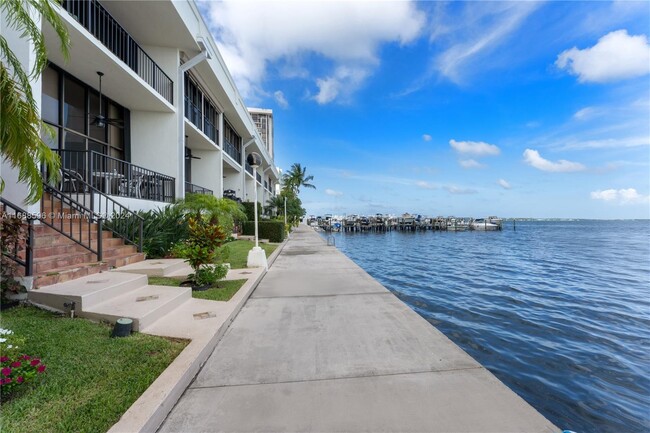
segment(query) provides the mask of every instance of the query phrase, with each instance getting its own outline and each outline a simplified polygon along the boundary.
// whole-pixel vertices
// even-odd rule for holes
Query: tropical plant
[[[42,133],[53,135],[51,130],[40,119],[38,105],[33,96],[30,81],[38,78],[46,66],[48,58],[45,39],[40,27],[33,19],[33,12],[36,12],[53,27],[58,36],[62,53],[68,59],[70,41],[66,26],[55,10],[55,0],[1,0],[0,7],[6,26],[3,33],[8,29],[13,30],[33,45],[34,63],[30,71],[25,70],[22,63],[11,49],[5,37],[0,34],[0,93],[2,100],[0,107],[0,117],[2,124],[0,131],[0,154],[12,168],[18,168],[18,181],[27,183],[29,191],[26,203],[34,203],[39,200],[43,192],[43,184],[39,165],[43,165],[48,176],[48,183],[57,182],[59,175],[60,161],[57,155],[52,152],[42,138]],[[0,176],[0,193],[4,190],[5,182]]]
[[[235,222],[245,221],[247,217],[241,204],[232,200],[224,198],[217,198],[211,195],[203,194],[189,194],[183,199],[178,201],[175,206],[183,213],[188,216],[200,217],[206,220],[212,224],[218,224],[228,233],[232,232]]]
[[[288,193],[290,192],[298,196],[301,187],[316,189],[315,185],[310,183],[314,179],[313,175],[306,176],[306,167],[302,167],[300,163],[294,163],[289,171],[283,175],[282,181],[283,185],[283,191]]]
[[[0,259],[0,297],[2,301],[6,301],[9,293],[16,294],[25,291],[25,287],[15,279],[17,272],[17,266],[16,262],[10,259],[8,255],[19,253],[26,249],[27,233],[26,225],[20,218],[3,213],[0,217],[0,248],[2,252]]]
[[[25,340],[17,336],[9,329],[0,328],[0,347],[2,355],[0,358],[0,394],[4,400],[13,394],[20,387],[32,381],[36,375],[45,371],[46,367],[39,358],[33,358],[27,355],[20,354],[19,349],[25,344]]]

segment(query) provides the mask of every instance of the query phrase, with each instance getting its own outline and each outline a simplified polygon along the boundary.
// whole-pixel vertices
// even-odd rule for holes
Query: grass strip
[[[256,245],[253,241],[243,240],[238,240],[227,243],[220,248],[227,248],[229,253],[224,259],[224,261],[230,263],[232,269],[241,269],[247,267],[248,252]],[[280,244],[273,244],[261,243],[260,247],[266,252],[267,259]]]
[[[219,281],[211,288],[204,291],[192,291],[192,297],[200,299],[204,299],[218,301],[229,301],[234,295],[243,285],[248,280],[244,279],[238,280],[223,280]],[[159,277],[149,276],[149,285],[157,285],[179,287],[182,282],[186,280],[186,278],[178,277]]]
[[[27,340],[23,350],[28,355],[39,357],[47,367],[46,373],[32,386],[27,387],[9,400],[2,403],[2,433],[59,432],[106,432],[179,354],[187,344],[186,340],[170,339],[137,333],[127,338],[109,338],[112,326],[93,322],[80,318],[72,319],[32,307],[22,306],[2,312],[1,325]]]

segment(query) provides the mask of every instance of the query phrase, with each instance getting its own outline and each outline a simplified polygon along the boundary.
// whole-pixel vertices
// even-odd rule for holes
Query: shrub
[[[0,245],[2,252],[0,255],[0,270],[1,274],[0,285],[0,297],[4,302],[8,293],[17,293],[25,291],[24,286],[14,279],[17,271],[17,263],[4,255],[6,253],[11,255],[25,250],[27,238],[27,226],[20,218],[3,213],[0,220]]]
[[[255,216],[254,207],[254,202],[243,202],[242,204],[244,208],[244,209],[247,219],[248,222],[254,221]],[[259,202],[257,207],[258,213],[258,219],[260,219],[262,214],[262,207],[263,207]]]
[[[284,223],[281,221],[259,221],[259,238],[267,239],[271,242],[282,242],[285,237]],[[243,226],[243,235],[254,235],[255,229],[254,222],[246,222]]]
[[[227,275],[228,269],[227,265],[220,264],[215,265],[206,265],[198,268],[194,274],[190,274],[188,278],[193,281],[196,285],[200,287],[208,285],[212,286],[214,284],[218,281],[222,279]]]
[[[11,330],[0,328],[0,346],[2,350],[2,356],[0,356],[0,394],[4,400],[14,393],[18,388],[33,380],[37,374],[45,372],[46,366],[40,360],[24,354],[20,355],[18,350],[24,343],[24,339],[18,338]]]

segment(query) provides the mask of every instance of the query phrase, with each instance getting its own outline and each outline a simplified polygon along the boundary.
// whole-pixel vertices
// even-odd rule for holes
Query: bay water
[[[487,368],[508,386],[559,427],[580,433],[597,432],[650,432],[650,220],[606,221],[580,220],[576,221],[521,221],[504,223],[504,230],[499,232],[438,232],[334,233],[336,247]]]

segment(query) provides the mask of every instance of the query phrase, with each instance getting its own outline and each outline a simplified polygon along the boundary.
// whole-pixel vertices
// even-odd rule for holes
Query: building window
[[[241,138],[226,120],[224,123],[224,149],[228,155],[230,155],[237,163],[241,164],[241,152],[242,140]]]
[[[53,65],[49,65],[43,72],[42,95],[42,119],[53,129],[54,137],[45,136],[45,140],[52,149],[58,150],[95,151],[124,161],[125,153],[125,131],[124,126],[128,119],[129,111],[102,95],[102,102],[101,113],[111,121],[104,127],[100,128],[93,123],[96,117],[100,113],[99,100],[99,93],[93,88],[83,83],[64,71]]]
[[[219,112],[214,104],[197,83],[187,72],[185,75],[185,117],[215,143],[218,143],[218,118]]]

